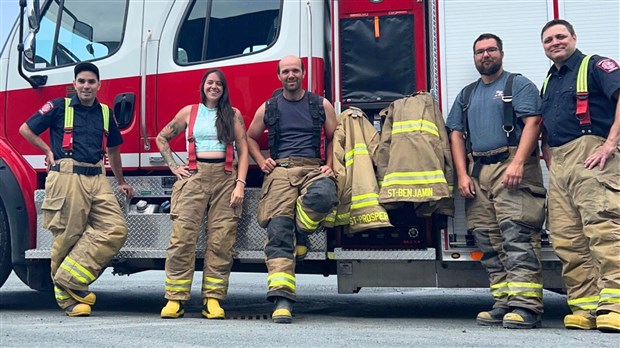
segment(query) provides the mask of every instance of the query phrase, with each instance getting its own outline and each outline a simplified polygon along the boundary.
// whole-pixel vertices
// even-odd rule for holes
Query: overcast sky
[[[1,49],[11,28],[15,21],[17,17],[19,10],[19,0],[0,0],[0,49]]]

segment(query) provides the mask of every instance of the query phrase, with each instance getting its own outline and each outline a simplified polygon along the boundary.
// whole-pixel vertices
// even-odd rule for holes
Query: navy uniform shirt
[[[553,65],[549,71],[550,76],[542,101],[542,108],[543,124],[547,133],[547,139],[549,146],[556,147],[567,143],[583,135],[582,130],[576,115],[576,81],[580,63],[585,55],[577,49],[573,54],[559,70]],[[620,90],[620,68],[616,62],[609,58],[594,56],[589,60],[588,73],[589,110],[592,126],[592,134],[600,137],[607,138],[614,119],[617,100],[613,98],[614,94]]]
[[[95,164],[102,159],[102,145],[104,128],[101,106],[97,98],[91,107],[83,106],[77,96],[73,95],[70,105],[74,108],[73,141],[73,159],[77,161]],[[39,135],[49,128],[51,146],[55,161],[65,157],[62,147],[64,128],[65,98],[58,98],[49,101],[38,110],[26,123],[35,134]],[[122,138],[111,109],[110,109],[109,132],[106,147],[114,147],[123,143]]]

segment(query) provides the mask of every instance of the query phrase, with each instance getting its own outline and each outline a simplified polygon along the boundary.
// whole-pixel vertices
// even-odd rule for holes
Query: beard
[[[489,76],[493,75],[499,71],[501,67],[502,63],[501,61],[484,61],[480,63],[476,63],[476,68],[481,75]],[[483,64],[487,62],[491,62],[491,64],[487,66]]]

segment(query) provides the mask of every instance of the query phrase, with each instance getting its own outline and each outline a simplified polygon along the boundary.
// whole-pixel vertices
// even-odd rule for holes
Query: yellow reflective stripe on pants
[[[279,272],[268,276],[268,287],[284,286],[289,288],[294,291],[296,290],[296,282],[295,277],[283,272]]]
[[[439,131],[436,125],[432,122],[425,120],[411,120],[407,121],[398,121],[393,123],[392,130],[392,134],[409,133],[418,131],[426,132],[434,135],[439,137]]]
[[[345,166],[347,167],[353,164],[355,155],[368,155],[368,152],[366,144],[362,143],[356,143],[354,149],[353,149],[349,151],[345,154]]]
[[[298,220],[304,225],[307,229],[312,231],[317,229],[320,222],[316,221],[313,221],[303,210],[303,208],[300,203],[296,203],[296,212]]]
[[[228,284],[222,279],[215,278],[211,277],[205,277],[203,278],[202,289],[205,290],[217,290],[221,289],[226,290],[228,286]]]
[[[448,183],[442,170],[435,170],[433,171],[409,172],[397,172],[391,173],[385,176],[382,183],[382,186],[407,185],[418,185],[440,183]]]
[[[609,302],[616,303],[620,303],[620,289],[605,288],[601,290],[600,294],[599,303]]]
[[[506,295],[509,296],[519,296],[531,298],[542,298],[542,290],[543,288],[542,284],[522,282],[504,282],[491,286],[491,291],[494,297],[498,297]]]
[[[378,199],[379,195],[376,193],[370,193],[366,194],[354,196],[352,198],[351,210],[359,209],[365,207],[371,206],[375,206],[379,205],[379,201]]]
[[[497,297],[504,296],[509,291],[507,282],[503,282],[501,283],[495,284],[490,286],[490,290],[493,297]]]
[[[96,279],[94,275],[89,271],[74,260],[67,256],[63,261],[60,267],[68,272],[82,283],[86,285],[90,284],[92,282]]]
[[[574,313],[577,310],[595,310],[597,307],[599,300],[600,296],[591,296],[589,297],[580,298],[569,300],[567,301],[569,306]]]
[[[183,292],[190,291],[191,289],[191,284],[192,280],[172,280],[168,278],[166,278],[165,286],[165,290],[167,291],[176,292]]]
[[[62,301],[67,300],[71,298],[69,294],[56,286],[54,286],[55,297],[57,301]]]

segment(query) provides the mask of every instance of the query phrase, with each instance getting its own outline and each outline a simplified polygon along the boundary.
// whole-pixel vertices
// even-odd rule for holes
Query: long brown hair
[[[213,73],[217,74],[221,81],[223,90],[221,98],[218,100],[216,121],[215,123],[219,141],[223,144],[231,143],[234,139],[234,112],[231,105],[229,95],[227,81],[222,71],[218,69],[210,69],[205,72],[200,85],[201,103],[206,106],[207,97],[204,91],[204,86],[209,75]]]

